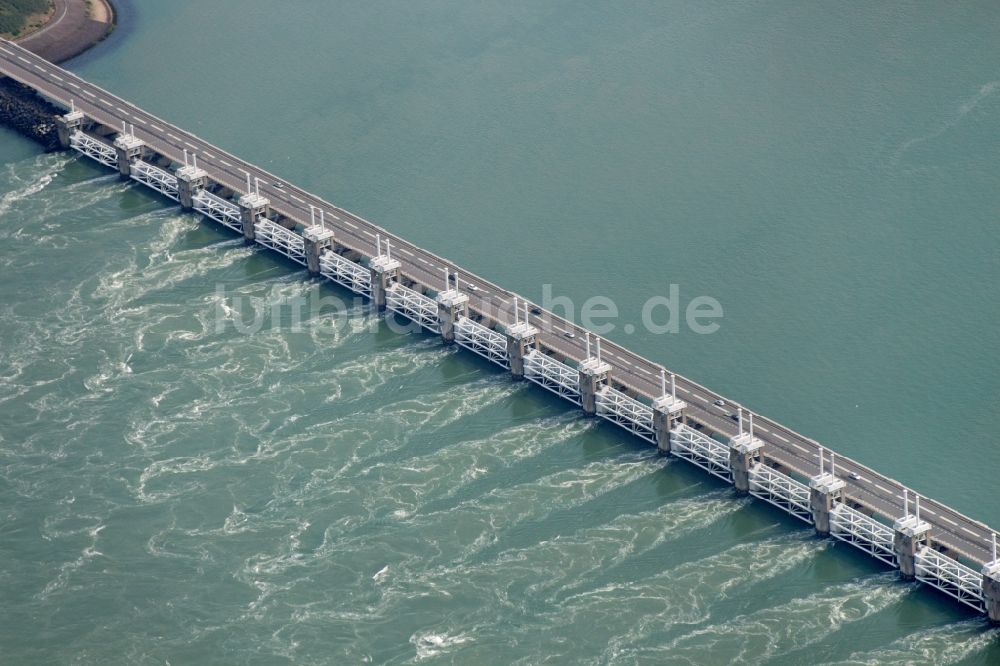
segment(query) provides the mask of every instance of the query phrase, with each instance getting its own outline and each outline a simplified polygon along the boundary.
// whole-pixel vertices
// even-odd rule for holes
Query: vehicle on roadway
[[[280,182],[276,181],[272,183],[273,187],[274,187],[278,189],[284,189],[284,184]]]
[[[576,337],[574,332],[570,331],[566,331],[563,335],[567,338],[571,339]]]
[[[531,306],[530,312],[535,315],[540,315],[542,314],[542,310],[538,307],[537,306],[533,306],[532,308]]]
[[[473,292],[478,291],[478,287],[474,284],[472,283],[468,283],[467,286],[468,291]]]
[[[860,475],[855,472],[850,472],[848,476],[853,480],[859,480],[861,479]]]
[[[720,407],[724,407],[726,403],[725,402],[725,401],[721,399],[717,399],[712,403],[716,406]]]

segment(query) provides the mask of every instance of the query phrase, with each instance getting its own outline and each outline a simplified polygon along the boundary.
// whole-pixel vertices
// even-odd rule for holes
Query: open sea
[[[398,334],[338,288],[310,280],[305,271],[79,157],[48,153],[4,129],[0,134],[0,664],[25,664],[999,664],[1000,631],[945,597],[909,583],[849,546],[816,538],[803,524],[757,501],[738,498],[722,483],[541,391],[425,334]],[[1000,528],[1000,7],[995,1],[805,3],[782,0],[717,2],[409,1],[119,0],[121,26],[110,39],[65,66],[156,114],[537,302],[546,288],[580,305],[593,294],[612,298],[620,311],[613,339],[980,520]],[[653,334],[640,326],[642,304],[678,284],[682,304],[709,295],[725,310],[716,333]],[[348,307],[291,307],[336,296]]]

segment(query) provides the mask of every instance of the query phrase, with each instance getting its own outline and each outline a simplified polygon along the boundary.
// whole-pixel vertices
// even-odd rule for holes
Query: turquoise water
[[[866,557],[812,536],[791,518],[742,499],[683,462],[660,459],[647,447],[427,336],[398,336],[359,306],[342,312],[311,310],[298,328],[281,312],[254,336],[239,333],[228,305],[347,294],[308,282],[303,272],[70,155],[47,155],[5,132],[0,135],[0,562],[0,654],[4,663],[731,663],[997,663],[999,635],[943,597],[905,585]],[[545,284],[579,302],[596,293],[614,298],[625,322],[638,324],[642,302],[678,283],[684,300],[704,294],[720,300],[726,315],[715,335],[612,332],[609,336],[979,519],[1000,525],[997,448],[1000,245],[1000,75],[995,4],[804,7],[791,2],[647,3],[591,8],[568,3],[298,3],[280,8],[257,0],[164,3],[142,0],[123,7],[124,30],[68,66],[127,99],[535,300]]]

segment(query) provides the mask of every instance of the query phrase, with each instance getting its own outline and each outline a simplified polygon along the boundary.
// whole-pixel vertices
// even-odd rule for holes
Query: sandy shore
[[[78,55],[103,39],[111,32],[115,23],[115,11],[109,0],[54,0],[54,10],[48,23],[38,30],[17,40],[20,45],[52,62],[61,62]]]

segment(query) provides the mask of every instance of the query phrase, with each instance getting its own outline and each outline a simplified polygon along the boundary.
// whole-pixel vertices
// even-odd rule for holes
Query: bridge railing
[[[794,516],[810,524],[813,522],[810,500],[811,493],[809,487],[776,470],[758,462],[751,468],[749,478],[749,493],[782,509]]]
[[[369,297],[371,296],[371,275],[368,269],[331,251],[325,251],[320,258],[320,273],[329,279],[354,292]]]
[[[524,374],[525,378],[566,399],[577,405],[581,405],[581,400],[579,388],[579,374],[577,370],[542,353],[537,350],[533,350],[524,357]]]
[[[438,310],[436,301],[404,285],[396,283],[390,286],[386,291],[386,308],[400,314],[417,323],[424,328],[436,334],[440,334],[440,325],[438,319]]]
[[[637,436],[655,444],[656,440],[653,422],[653,410],[648,406],[611,387],[605,387],[595,396],[597,415],[618,425]]]
[[[507,342],[505,336],[466,317],[460,317],[455,324],[455,342],[471,351],[509,370],[509,362],[507,356]]]
[[[304,241],[302,237],[269,220],[261,219],[254,226],[255,238],[256,242],[282,254],[302,265],[306,264]]]
[[[203,215],[212,219],[237,232],[242,234],[241,212],[237,205],[202,189],[193,195],[193,209]]]
[[[729,464],[729,447],[701,433],[681,422],[671,431],[670,448],[671,453],[696,465],[731,484],[733,479]]]
[[[76,130],[70,134],[70,144],[71,148],[109,167],[117,167],[117,154],[113,146],[107,144],[79,130]]]
[[[178,202],[178,188],[176,176],[167,171],[141,160],[136,160],[130,164],[130,177],[138,182],[147,186],[173,200]]]
[[[915,560],[915,576],[918,580],[934,587],[982,613],[987,612],[982,591],[982,574],[937,551],[925,546],[917,554]]]
[[[844,504],[838,503],[830,512],[830,532],[833,537],[850,544],[894,568],[898,566],[894,549],[894,533],[891,528],[864,514]]]

